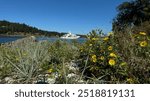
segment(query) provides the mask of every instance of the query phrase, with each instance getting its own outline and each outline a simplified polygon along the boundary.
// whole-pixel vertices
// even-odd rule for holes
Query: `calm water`
[[[86,39],[85,38],[81,38],[74,40],[68,40],[57,38],[41,37],[37,37],[37,39],[38,41],[47,40],[51,42],[53,42],[57,40],[64,40],[68,42],[76,41],[80,43],[86,42],[85,41]],[[18,39],[20,39],[24,37],[16,36],[14,37],[0,37],[0,43],[4,43],[14,41]]]
[[[57,40],[63,40],[69,42],[77,41],[77,42],[81,43],[85,42],[86,39],[84,38],[80,38],[72,40],[73,39],[67,39],[55,38],[43,37],[38,37],[37,40],[42,41],[43,40],[47,40],[51,42],[53,42]]]
[[[23,37],[17,36],[14,37],[12,36],[8,37],[0,37],[0,43],[4,43],[14,41],[18,39],[24,38]]]

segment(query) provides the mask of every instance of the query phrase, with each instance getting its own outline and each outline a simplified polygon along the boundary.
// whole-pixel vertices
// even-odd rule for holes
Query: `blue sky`
[[[81,34],[86,34],[92,30],[93,29],[99,28],[103,30],[106,33],[110,31],[111,31],[112,21],[112,20],[116,15],[117,14],[116,7],[121,3],[128,0],[0,0],[0,20],[6,20],[14,22],[24,23],[30,25],[30,26],[34,26],[40,29],[51,31],[66,32],[71,31],[72,33]]]

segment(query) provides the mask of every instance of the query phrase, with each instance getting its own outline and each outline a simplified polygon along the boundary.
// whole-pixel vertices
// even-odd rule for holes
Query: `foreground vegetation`
[[[46,41],[42,42],[31,42],[14,45],[8,47],[6,46],[0,46],[0,75],[1,83],[36,83],[40,82],[45,83],[96,83],[138,83],[150,83],[150,41],[150,37],[144,32],[134,33],[130,33],[129,29],[126,33],[115,32],[115,34],[111,32],[106,37],[101,30],[94,30],[86,37],[88,38],[86,42],[82,44],[80,44],[74,41],[72,43],[68,43],[64,41],[59,40],[55,42],[50,42]]]
[[[64,42],[57,40],[59,41],[53,42],[55,43],[45,42],[30,42],[23,44],[24,43],[17,45],[12,45],[11,47],[3,46],[0,47],[0,75],[1,83],[5,83],[4,79],[7,77],[11,77],[11,79],[16,79],[10,83],[34,83],[37,81],[42,80],[44,83],[45,75],[49,76],[47,77],[50,78],[55,78],[55,76],[63,77],[63,76],[67,75],[63,69],[65,69],[65,63],[69,62],[75,58],[78,54],[77,52],[77,48],[73,45],[66,43],[68,42]]]
[[[88,79],[90,78],[93,82],[97,81],[97,83],[150,83],[150,37],[145,32],[133,33],[128,29],[125,33],[117,32],[113,33],[109,33],[109,35],[107,36],[103,36],[102,32],[96,31],[91,32],[89,36],[88,35],[89,40],[82,46],[81,51],[80,58],[82,58],[81,65],[86,63],[86,66],[81,70],[84,71],[85,78]]]

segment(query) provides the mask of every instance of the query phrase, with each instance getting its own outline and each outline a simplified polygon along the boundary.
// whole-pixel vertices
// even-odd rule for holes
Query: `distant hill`
[[[55,38],[56,36],[59,37],[67,33],[61,33],[57,32],[49,31],[42,30],[35,27],[30,26],[23,23],[22,24],[20,23],[8,22],[10,21],[2,20],[4,21],[0,21],[0,35],[3,35],[1,34],[6,35],[42,35],[52,37],[54,36]]]

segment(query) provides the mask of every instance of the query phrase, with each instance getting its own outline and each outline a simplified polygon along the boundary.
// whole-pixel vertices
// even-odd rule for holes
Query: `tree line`
[[[50,31],[46,31],[39,29],[35,27],[32,27],[23,23],[24,24],[19,23],[15,23],[4,20],[3,20],[1,21],[0,22],[0,34],[7,35],[17,35],[15,34],[29,35],[33,34],[34,35],[38,35],[51,36],[49,37],[54,36],[56,37],[57,35],[59,37],[67,33],[62,33]]]
[[[132,30],[137,31],[144,31],[148,33],[150,36],[150,0],[131,0],[124,2],[117,7],[118,14],[117,15],[113,20],[112,27],[113,25],[113,31],[117,30],[118,31],[123,31],[128,27],[130,27]]]

